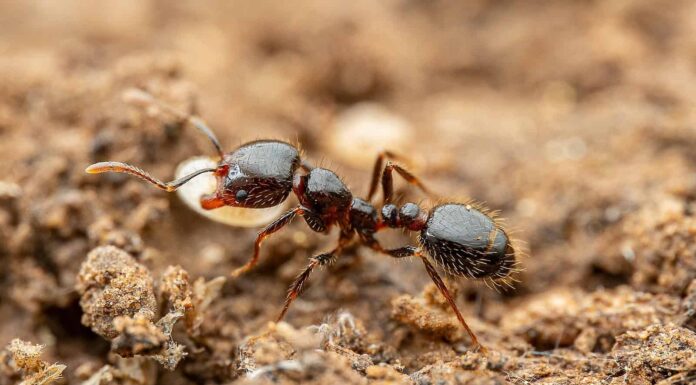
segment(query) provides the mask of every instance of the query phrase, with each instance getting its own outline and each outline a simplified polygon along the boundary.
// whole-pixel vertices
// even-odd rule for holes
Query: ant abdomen
[[[490,216],[484,212],[468,204],[446,203],[432,209],[425,225],[421,231],[419,239],[423,247],[436,263],[445,269],[449,274],[479,279],[503,279],[511,273],[515,265],[515,253],[508,236],[499,224]]]

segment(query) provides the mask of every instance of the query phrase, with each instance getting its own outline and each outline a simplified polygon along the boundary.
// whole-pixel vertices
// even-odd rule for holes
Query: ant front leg
[[[308,266],[295,280],[290,287],[282,310],[277,318],[276,322],[280,322],[284,317],[293,301],[299,296],[303,289],[305,284],[314,268],[332,263],[343,248],[346,243],[350,240],[350,236],[342,234],[335,249],[327,253],[325,253],[312,257]]]
[[[237,277],[253,268],[258,262],[260,254],[260,250],[261,244],[265,238],[278,231],[288,224],[294,219],[296,215],[305,215],[306,213],[305,209],[301,206],[298,206],[290,210],[268,225],[258,233],[254,247],[254,254],[251,260],[244,265],[234,270],[231,274],[232,277]]]

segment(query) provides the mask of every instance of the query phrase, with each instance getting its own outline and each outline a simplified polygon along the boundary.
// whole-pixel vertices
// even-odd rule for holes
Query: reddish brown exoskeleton
[[[120,162],[97,163],[86,168],[87,173],[117,172],[135,175],[166,191],[173,191],[202,173],[214,173],[218,186],[214,193],[200,197],[200,205],[207,210],[227,206],[253,208],[264,208],[280,205],[293,191],[300,203],[260,231],[256,239],[253,256],[246,264],[231,273],[235,277],[253,268],[258,263],[262,241],[288,224],[297,216],[301,216],[314,232],[327,233],[335,225],[341,230],[334,250],[311,257],[308,265],[292,284],[277,320],[281,320],[315,268],[333,262],[346,245],[357,236],[361,243],[379,252],[394,258],[419,256],[429,275],[445,298],[477,348],[485,350],[466,323],[448,289],[432,263],[440,266],[452,275],[478,279],[505,279],[514,270],[515,252],[506,231],[484,210],[470,204],[453,202],[438,205],[430,210],[425,210],[415,203],[407,203],[399,207],[391,203],[393,195],[393,172],[395,171],[407,181],[426,192],[424,184],[404,168],[390,161],[395,156],[389,152],[383,152],[377,157],[367,200],[355,197],[334,171],[318,167],[313,167],[301,159],[300,152],[296,147],[283,141],[263,140],[247,143],[228,153],[224,153],[218,140],[209,128],[198,118],[180,112],[140,91],[136,95],[139,101],[150,103],[189,122],[209,137],[221,158],[216,167],[198,170],[174,181],[165,183],[136,167]],[[375,237],[376,233],[387,228],[400,228],[419,233],[418,245],[389,249],[383,248]],[[380,212],[370,202],[381,181],[384,199]]]

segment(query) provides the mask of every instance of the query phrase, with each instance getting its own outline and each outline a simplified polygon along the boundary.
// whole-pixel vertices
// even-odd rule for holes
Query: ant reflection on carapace
[[[242,145],[226,154],[213,132],[200,118],[182,112],[158,100],[142,90],[131,90],[128,94],[130,100],[143,105],[150,105],[189,123],[207,136],[215,147],[219,160],[216,167],[200,169],[173,181],[165,183],[137,167],[119,162],[99,162],[85,169],[90,174],[108,172],[127,173],[143,179],[163,190],[171,192],[203,173],[214,173],[217,185],[214,193],[200,196],[200,206],[207,211],[226,206],[260,209],[276,206],[284,202],[292,191],[300,203],[283,214],[259,232],[255,242],[253,255],[247,263],[232,272],[232,276],[238,276],[253,268],[259,260],[262,241],[288,224],[297,216],[301,216],[312,231],[326,234],[334,225],[340,229],[337,245],[332,250],[309,258],[309,264],[292,283],[277,321],[282,319],[316,267],[329,264],[337,258],[345,246],[356,237],[364,245],[391,258],[417,257],[421,260],[428,274],[447,301],[471,339],[475,349],[485,350],[462,316],[453,297],[433,265],[438,265],[451,275],[484,280],[496,284],[507,283],[511,273],[516,271],[515,251],[505,230],[489,211],[473,203],[446,202],[427,210],[415,203],[408,203],[398,206],[393,203],[393,178],[394,172],[427,193],[425,185],[405,168],[391,161],[396,158],[393,153],[386,151],[379,154],[375,163],[370,186],[366,199],[357,198],[332,170],[311,165],[303,159],[297,147],[283,141],[273,140],[257,140]],[[418,244],[394,248],[384,248],[375,237],[375,233],[388,228],[418,232]],[[383,193],[383,203],[379,208],[369,203],[376,194],[380,181]]]

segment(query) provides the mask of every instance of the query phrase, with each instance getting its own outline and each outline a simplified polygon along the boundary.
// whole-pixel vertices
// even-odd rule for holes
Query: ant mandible
[[[253,256],[247,263],[232,272],[232,276],[240,276],[258,263],[262,241],[288,224],[299,214],[312,231],[327,234],[334,224],[341,230],[334,250],[311,257],[308,266],[292,283],[277,322],[282,320],[294,299],[298,296],[311,273],[317,266],[326,265],[335,260],[345,246],[357,235],[363,245],[394,258],[420,257],[428,274],[447,301],[471,339],[475,348],[486,351],[465,321],[448,289],[431,262],[439,265],[451,275],[490,280],[505,279],[514,271],[515,253],[507,233],[486,210],[470,203],[442,203],[429,210],[425,210],[415,203],[406,203],[399,207],[392,203],[394,170],[411,184],[427,192],[423,183],[406,169],[391,161],[396,156],[388,151],[380,153],[375,163],[367,199],[356,198],[335,173],[325,168],[313,167],[301,158],[299,150],[291,144],[276,140],[258,140],[247,143],[228,153],[224,153],[219,141],[208,126],[198,117],[184,113],[156,99],[149,94],[139,90],[130,96],[142,104],[151,104],[172,115],[189,123],[207,136],[214,146],[220,159],[217,167],[202,169],[173,181],[165,183],[134,166],[119,162],[102,162],[91,165],[86,169],[87,173],[117,172],[130,174],[145,180],[170,193],[202,173],[213,173],[218,181],[215,193],[200,197],[201,208],[209,210],[225,206],[252,208],[266,208],[280,205],[293,191],[300,203],[282,215],[259,232],[255,242]],[[383,248],[375,237],[376,232],[386,228],[400,228],[419,233],[417,246],[407,246],[391,249]],[[379,212],[370,202],[376,192],[380,178],[383,194],[383,203]]]

